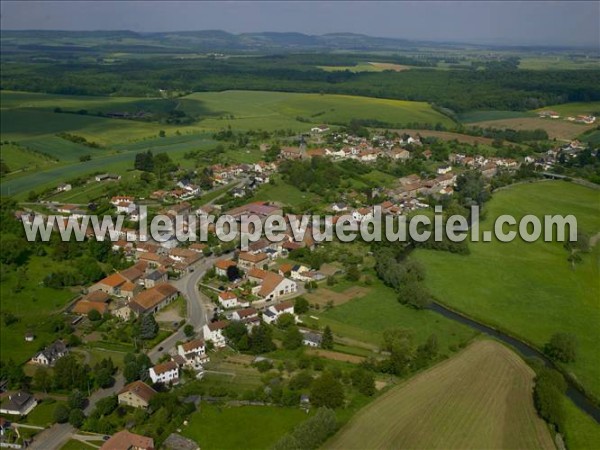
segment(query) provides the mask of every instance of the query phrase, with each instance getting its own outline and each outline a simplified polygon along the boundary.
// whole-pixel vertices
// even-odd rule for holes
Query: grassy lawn
[[[277,179],[276,184],[274,185],[268,183],[261,186],[260,187],[250,201],[270,201],[279,202],[285,205],[296,207],[303,204],[314,203],[319,197],[309,192],[303,192],[291,185]]]
[[[232,449],[236,448],[253,449],[264,449],[269,448],[301,422],[307,419],[308,415],[298,408],[260,407],[247,406],[243,407],[221,407],[202,404],[200,411],[192,415],[188,427],[183,430],[182,434],[194,440],[204,449]]]
[[[0,294],[1,298],[0,313],[10,312],[17,317],[18,321],[8,326],[3,323],[0,329],[0,347],[2,360],[12,359],[17,363],[24,362],[33,356],[40,347],[53,341],[55,337],[46,325],[49,315],[66,305],[77,294],[66,289],[53,289],[45,287],[41,284],[44,277],[58,265],[48,257],[31,257],[28,267],[27,276],[22,290],[18,292],[18,275],[14,272],[7,273],[0,284]],[[33,332],[37,338],[32,342],[26,342],[23,337],[27,331]]]
[[[136,351],[133,344],[128,344],[119,342],[99,341],[89,343],[89,346],[102,352],[107,350],[110,352],[127,353]]]
[[[124,358],[127,352],[122,351],[110,350],[103,348],[91,348],[86,350],[90,356],[89,365],[92,367],[103,359],[108,358],[112,359],[113,363],[120,369],[122,369],[124,365]]]
[[[448,347],[457,345],[470,339],[475,334],[470,329],[444,318],[433,312],[427,311],[418,311],[400,304],[397,300],[395,292],[383,284],[372,276],[373,284],[369,286],[370,290],[364,297],[354,299],[344,304],[320,313],[311,310],[309,314],[319,317],[317,324],[321,327],[330,326],[334,334],[364,342],[379,345],[382,341],[382,332],[387,329],[396,328],[411,328],[414,332],[416,341],[420,343],[425,341],[429,335],[436,334],[440,343],[440,353],[447,353]]]
[[[541,348],[555,332],[567,332],[575,335],[578,342],[577,362],[565,366],[595,395],[600,396],[600,354],[597,346],[600,339],[600,294],[599,277],[600,249],[598,244],[592,253],[583,255],[583,262],[572,268],[567,260],[568,254],[560,243],[527,243],[517,240],[510,243],[470,243],[471,255],[460,256],[442,252],[420,250],[412,254],[427,268],[426,281],[431,291],[440,301],[483,321],[503,328]],[[487,206],[487,218],[481,225],[481,230],[490,229],[493,218],[501,214],[512,213],[517,219],[525,214],[574,214],[578,221],[578,227],[591,235],[600,231],[600,192],[566,182],[546,182],[514,186],[507,190],[497,192]]]
[[[75,439],[71,439],[61,447],[60,450],[84,450],[97,448],[97,446],[96,445],[92,446],[85,443],[81,441]]]
[[[57,401],[52,402],[47,400],[42,400],[26,418],[26,423],[31,425],[42,426],[46,427],[54,423],[54,412],[57,406],[65,403]]]

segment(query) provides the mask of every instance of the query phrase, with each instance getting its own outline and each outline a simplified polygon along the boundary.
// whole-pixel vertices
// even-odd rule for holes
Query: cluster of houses
[[[140,220],[139,213],[139,209],[132,196],[115,196],[111,198],[110,203],[115,207],[118,214],[126,215],[129,220],[136,222]]]
[[[581,114],[583,115],[568,116],[564,119],[571,122],[586,124],[589,125],[595,123],[596,119],[595,115],[587,114]],[[550,110],[539,111],[538,115],[541,118],[559,119],[562,116],[558,112]]]
[[[294,147],[282,147],[280,157],[284,159],[302,159],[311,158],[317,156],[326,156],[335,159],[352,159],[364,162],[371,162],[375,161],[380,157],[386,157],[396,160],[407,160],[411,158],[411,153],[408,146],[421,146],[421,140],[417,137],[405,136],[396,138],[388,139],[382,136],[375,136],[371,140],[343,133],[336,133],[331,136],[335,145],[331,148],[307,148],[304,144]]]
[[[211,175],[212,184],[215,188],[247,177],[247,183],[243,186],[233,189],[231,194],[235,197],[240,197],[245,196],[248,190],[252,190],[264,183],[269,182],[270,176],[277,168],[276,163],[268,163],[262,161],[252,164],[237,164],[225,165],[217,164],[213,165],[208,168]],[[166,201],[188,201],[199,197],[202,193],[201,187],[187,179],[184,179],[177,182],[175,187],[170,190],[158,190],[152,193],[149,197],[155,200]]]
[[[587,148],[587,145],[577,140],[573,140],[564,144],[564,145],[550,149],[544,154],[536,156],[526,156],[523,161],[527,164],[533,164],[538,169],[545,171],[551,170],[559,160],[560,157],[564,157],[568,159],[576,158],[581,152]]]

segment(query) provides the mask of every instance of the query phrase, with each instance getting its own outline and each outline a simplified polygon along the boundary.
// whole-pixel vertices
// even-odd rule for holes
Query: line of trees
[[[246,57],[211,60],[193,59],[149,58],[142,60],[127,60],[111,65],[76,62],[52,65],[19,61],[6,65],[3,71],[1,89],[45,92],[73,95],[106,95],[139,96],[153,95],[167,85],[171,91],[219,91],[231,89],[265,90],[299,92],[319,92],[325,94],[345,94],[430,102],[458,112],[489,109],[508,110],[530,110],[557,103],[580,101],[595,101],[600,99],[600,89],[597,84],[598,70],[552,71],[513,70],[512,66],[501,65],[489,66],[484,70],[456,70],[442,71],[419,69],[397,72],[392,71],[355,73],[348,71],[328,72],[301,61],[305,58],[308,62],[313,56],[298,56],[296,62],[278,57]]]

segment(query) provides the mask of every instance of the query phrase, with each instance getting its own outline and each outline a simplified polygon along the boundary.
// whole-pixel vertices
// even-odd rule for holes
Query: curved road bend
[[[207,309],[212,308],[210,299],[203,294],[198,289],[198,284],[208,269],[210,269],[214,263],[218,258],[212,256],[201,260],[193,266],[193,271],[176,280],[171,281],[171,284],[177,288],[186,300],[187,308],[187,323],[192,325],[197,333],[200,332],[207,321]],[[173,347],[177,341],[184,341],[187,339],[183,330],[184,327],[180,327],[177,331],[161,342],[147,353],[151,360],[154,362],[158,360],[162,353],[166,352]],[[162,350],[157,350],[162,347]]]

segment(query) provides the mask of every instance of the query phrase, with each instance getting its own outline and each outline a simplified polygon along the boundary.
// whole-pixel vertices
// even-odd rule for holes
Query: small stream
[[[556,365],[542,353],[538,350],[525,343],[502,332],[462,315],[434,302],[429,308],[447,318],[468,326],[478,331],[493,337],[509,345],[518,351],[522,356],[527,358],[534,357],[543,361],[545,365],[552,368],[556,368]],[[567,397],[581,410],[589,415],[598,423],[600,423],[600,408],[591,401],[580,388],[565,377],[565,379],[568,385],[566,393]]]

